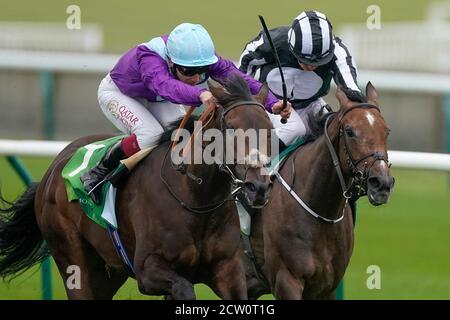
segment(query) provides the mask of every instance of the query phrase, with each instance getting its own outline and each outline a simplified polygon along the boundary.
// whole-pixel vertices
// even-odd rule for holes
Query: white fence
[[[348,24],[340,28],[337,33],[351,50],[353,56],[357,58],[358,67],[373,69],[383,69],[426,72],[445,73],[450,72],[450,31],[450,1],[443,1],[433,4],[429,8],[426,20],[414,22],[384,22],[382,18],[383,12],[381,12],[381,28],[370,30],[366,24]]]
[[[104,74],[110,70],[119,58],[119,55],[107,54],[39,52],[28,52],[12,50],[0,50],[0,69],[7,70],[30,70],[35,71],[91,73],[99,73]],[[397,90],[401,92],[437,94],[443,96],[443,114],[445,122],[448,149],[450,150],[450,75],[425,74],[405,72],[365,70],[360,70],[359,75],[360,83],[364,83],[369,80],[373,82],[378,89]],[[450,170],[450,160],[449,155],[441,154],[433,154],[409,152],[390,151],[390,158],[395,166],[422,169]],[[63,147],[66,142],[30,141],[15,141],[1,140],[0,153],[23,155],[53,156]],[[49,92],[53,92],[53,88],[49,88]]]
[[[0,49],[0,69],[7,70],[21,70],[61,72],[94,73],[105,74],[111,70],[120,57],[119,55],[111,54],[83,53],[55,52],[34,52],[18,50],[4,50]],[[377,89],[383,89],[396,90],[408,92],[419,92],[441,94],[450,93],[450,75],[405,72],[389,71],[359,70],[359,83],[365,83],[370,80],[375,85]]]
[[[450,171],[450,154],[426,153],[398,151],[388,151],[389,159],[392,163],[393,167],[419,169],[439,170]],[[70,142],[62,141],[50,141],[28,140],[0,140],[0,155],[29,156],[55,156]]]
[[[0,22],[0,47],[8,49],[35,50],[40,50],[80,52],[97,52],[101,50],[103,46],[103,34],[101,26],[96,24],[83,23],[83,28],[75,30],[69,30],[64,23],[50,22]]]

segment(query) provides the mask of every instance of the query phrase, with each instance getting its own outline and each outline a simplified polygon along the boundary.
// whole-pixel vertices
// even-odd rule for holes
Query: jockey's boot
[[[127,158],[121,147],[121,141],[115,145],[111,148],[97,166],[84,173],[80,178],[85,190],[96,204],[100,204],[101,198],[101,184],[109,173],[113,171],[119,164],[121,160]]]

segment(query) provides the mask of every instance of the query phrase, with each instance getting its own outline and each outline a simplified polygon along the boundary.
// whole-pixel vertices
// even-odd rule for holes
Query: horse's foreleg
[[[175,300],[195,300],[196,298],[193,284],[183,277],[177,274],[169,263],[159,256],[155,255],[149,255],[142,264],[137,264],[135,267],[136,278],[138,282],[138,286],[141,293],[149,295],[168,295]]]
[[[272,286],[272,290],[274,295],[277,300],[298,300],[302,299],[303,292],[304,286],[304,282],[294,277],[291,273],[287,268],[282,268],[277,271],[275,278],[275,282]]]
[[[244,300],[248,299],[246,284],[245,271],[240,260],[237,255],[231,259],[223,260],[215,265],[212,270],[212,283],[209,284],[215,292],[217,294],[223,299],[231,299],[235,300],[237,299]]]

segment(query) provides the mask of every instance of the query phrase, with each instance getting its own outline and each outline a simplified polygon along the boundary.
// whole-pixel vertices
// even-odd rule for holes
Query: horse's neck
[[[305,146],[295,160],[296,176],[297,183],[294,189],[300,193],[300,197],[315,211],[320,215],[330,219],[335,219],[340,216],[340,212],[345,202],[341,185],[328,148],[326,143],[325,136],[323,135],[310,145]],[[344,176],[345,182],[348,183],[349,178]]]
[[[220,170],[218,165],[214,164],[204,164],[203,154],[204,150],[201,145],[194,145],[194,148],[198,148],[195,150],[201,150],[202,156],[202,163],[194,165],[195,164],[187,165],[187,171],[193,174],[194,176],[202,179],[202,183],[200,184],[190,177],[186,175],[184,179],[186,183],[193,192],[193,193],[199,197],[195,197],[199,205],[207,205],[211,203],[224,200],[230,193],[230,189],[231,187],[229,178],[226,173]],[[208,120],[206,126],[201,130],[205,131],[209,129],[215,129],[220,130],[216,111],[215,116],[212,120]],[[191,158],[192,163],[195,163],[195,151]]]
[[[186,174],[183,178],[189,189],[192,190],[198,205],[207,205],[213,202],[224,200],[230,193],[231,186],[228,177],[224,172],[220,171],[218,165],[212,164],[200,164],[196,165],[187,165],[187,172],[191,174],[191,178]],[[202,180],[201,184],[197,182],[192,175]]]

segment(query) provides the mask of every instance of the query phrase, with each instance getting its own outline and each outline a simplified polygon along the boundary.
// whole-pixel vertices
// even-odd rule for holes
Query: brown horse
[[[354,238],[353,232],[354,222],[348,202],[366,194],[372,205],[379,205],[387,202],[395,181],[390,174],[387,151],[387,139],[389,130],[378,107],[376,90],[369,82],[366,88],[368,102],[361,103],[352,101],[338,88],[336,95],[341,106],[338,112],[329,114],[318,138],[313,142],[305,145],[291,154],[278,172],[269,203],[259,212],[253,214],[252,231],[244,258],[248,283],[249,298],[256,298],[265,293],[273,293],[277,299],[321,299],[334,298],[336,287],[342,279],[352,254]],[[253,257],[254,263],[247,257]]]
[[[239,255],[239,223],[231,193],[234,184],[239,185],[251,205],[261,205],[267,202],[271,186],[270,177],[260,174],[259,166],[247,162],[228,165],[189,164],[184,167],[185,175],[177,171],[167,155],[170,141],[166,141],[155,149],[131,171],[117,192],[117,206],[119,231],[125,249],[132,262],[139,289],[145,295],[167,295],[174,299],[195,299],[193,284],[203,282],[210,286],[223,299],[247,299],[244,270]],[[41,260],[47,255],[47,248],[55,260],[64,283],[69,299],[111,299],[126,280],[128,275],[105,230],[90,220],[83,212],[78,202],[68,202],[61,171],[74,153],[80,147],[110,136],[88,136],[72,142],[54,160],[40,183],[32,185],[15,203],[1,210],[0,223],[0,276],[12,276]],[[250,128],[267,129],[269,135],[271,124],[262,105],[268,91],[262,90],[255,99],[242,78],[237,77],[231,79],[225,89],[214,86],[211,90],[219,102],[208,126],[222,131],[226,128],[246,130]],[[80,267],[81,287],[73,289],[66,284],[72,273],[67,270],[72,265]]]

